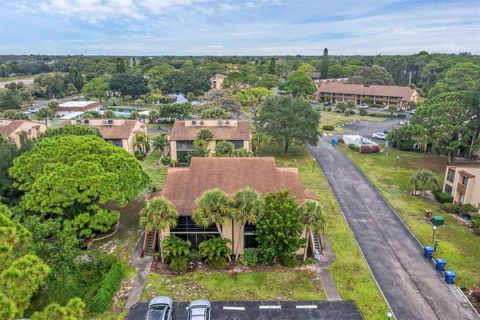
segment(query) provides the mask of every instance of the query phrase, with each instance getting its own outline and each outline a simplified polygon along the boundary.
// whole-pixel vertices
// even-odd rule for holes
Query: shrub
[[[360,109],[359,114],[361,116],[366,116],[368,115],[368,111],[365,109]]]
[[[191,262],[198,262],[202,260],[202,257],[198,251],[194,249],[192,249],[189,254],[188,259]]]
[[[164,258],[169,264],[174,258],[181,257],[187,258],[190,254],[190,250],[191,242],[182,239],[174,235],[168,235],[162,242],[161,246],[163,250]]]
[[[415,142],[414,140],[403,140],[399,143],[398,148],[401,150],[406,151],[410,151],[414,150]]]
[[[265,204],[264,217],[256,224],[257,240],[259,244],[260,256],[261,263],[271,264],[278,260],[287,263],[296,257],[296,252],[304,243],[301,234],[303,228],[297,213],[297,205],[294,198],[288,196],[288,190],[274,193],[268,193],[265,199]]]
[[[355,151],[359,151],[359,147],[353,144],[349,144],[348,147],[353,150]]]
[[[227,244],[231,241],[227,239],[223,239],[219,237],[213,237],[208,240],[201,242],[199,246],[199,250],[200,254],[208,263],[213,261],[218,262],[215,260],[225,260],[225,258],[231,251]]]
[[[372,104],[371,107],[374,108],[382,108],[385,106],[382,104]]]
[[[109,305],[112,298],[115,294],[119,288],[124,275],[124,270],[121,264],[117,262],[115,262],[111,265],[110,269],[103,279],[98,290],[96,294],[91,301],[90,307],[93,312],[100,313],[106,311]]]
[[[472,217],[471,221],[472,225],[473,228],[476,229],[480,229],[480,216],[477,215],[477,216]]]
[[[451,203],[453,202],[453,198],[450,194],[442,192],[442,190],[437,190],[432,192],[436,200],[441,203],[443,204],[446,203]]]
[[[137,160],[142,160],[146,157],[146,153],[142,151],[137,150],[137,151],[134,152],[134,155]]]
[[[331,112],[332,110],[331,106],[330,108],[329,106],[326,111]]]
[[[166,156],[162,156],[160,159],[160,161],[163,165],[167,166],[170,165],[171,161],[170,157]]]
[[[478,208],[475,206],[471,204],[464,204],[459,206],[459,213],[462,214],[470,214],[478,212]]]
[[[225,259],[226,258],[215,258],[215,259],[208,261],[207,264],[211,269],[218,270],[224,269],[227,267],[227,263]]]
[[[328,131],[334,131],[334,126],[332,125],[323,125],[322,128],[323,130]]]
[[[348,116],[348,115],[352,115],[355,114],[355,111],[351,110],[347,110],[343,113]]]
[[[258,261],[258,251],[260,251],[256,248],[245,248],[244,253],[240,258],[240,262],[244,265],[245,265],[253,267],[257,265]]]
[[[184,272],[187,270],[188,264],[188,258],[184,256],[175,256],[170,259],[168,264],[170,269],[171,270],[175,272]]]
[[[441,209],[442,209],[448,213],[455,214],[457,214],[459,211],[459,205],[451,203],[445,203],[440,205]]]

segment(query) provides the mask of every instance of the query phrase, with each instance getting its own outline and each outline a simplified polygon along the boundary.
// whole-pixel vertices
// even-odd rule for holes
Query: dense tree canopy
[[[309,97],[314,93],[316,89],[316,85],[308,74],[300,70],[295,72],[294,72],[288,77],[283,85],[283,89],[294,96]]]
[[[127,96],[137,97],[148,92],[148,87],[147,87],[145,78],[141,75],[129,73],[115,73],[109,80],[109,86],[111,90],[118,93],[123,97]]]
[[[109,201],[115,201],[121,205],[125,204],[147,185],[148,178],[141,168],[140,164],[133,156],[123,149],[115,146],[93,135],[76,136],[72,135],[67,135],[43,139],[34,145],[32,149],[15,159],[10,173],[18,189],[25,193],[20,204],[27,210],[45,216],[58,216],[70,221],[72,227],[77,229],[82,236],[88,237],[93,236],[95,230],[102,231],[118,219],[118,213],[100,209],[100,205],[104,204]]]
[[[290,145],[293,143],[304,144],[308,143],[313,144],[317,144],[318,132],[319,113],[312,109],[309,102],[301,98],[285,97],[276,97],[267,100],[262,109],[259,118],[259,124],[263,131],[275,141],[281,143],[284,147],[284,152],[287,153]]]
[[[394,81],[392,77],[384,67],[374,65],[372,66],[366,66],[357,71],[350,80],[350,82],[355,84],[374,85],[394,85]]]

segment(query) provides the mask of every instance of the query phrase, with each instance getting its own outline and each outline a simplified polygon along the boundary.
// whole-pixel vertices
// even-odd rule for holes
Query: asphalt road
[[[320,138],[316,147],[308,147],[311,153],[322,168],[346,218],[365,257],[380,287],[391,307],[397,319],[443,319],[447,320],[458,319],[479,319],[479,317],[453,285],[447,285],[443,280],[443,274],[435,271],[431,262],[423,257],[423,248],[396,214],[368,180],[350,160],[340,151],[328,143],[326,139]]]
[[[211,316],[212,320],[315,320],[363,320],[362,316],[353,302],[347,301],[217,301],[211,303],[212,309]],[[126,320],[131,320],[144,319],[146,314],[147,302],[135,304],[130,310]],[[174,302],[172,316],[173,320],[186,320],[186,308],[189,302]]]

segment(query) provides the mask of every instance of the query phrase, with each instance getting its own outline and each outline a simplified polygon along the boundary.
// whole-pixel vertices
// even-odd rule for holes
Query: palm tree
[[[221,226],[229,219],[233,218],[232,201],[226,193],[219,189],[213,189],[211,190],[205,191],[201,197],[197,199],[198,208],[193,213],[192,217],[195,223],[202,226],[207,227],[213,224],[215,224],[221,238],[223,239],[222,228]],[[231,261],[230,255],[228,258]]]
[[[251,224],[255,224],[260,220],[263,213],[264,204],[260,194],[257,192],[249,188],[245,188],[240,190],[235,193],[233,200],[234,214],[234,218],[241,222],[241,230],[239,234],[237,243],[235,251],[235,260],[238,260],[241,236],[244,234],[244,228],[247,223]]]
[[[55,114],[52,109],[48,108],[42,108],[38,111],[37,115],[40,119],[44,119],[45,121],[46,126],[48,126],[48,119],[52,120]]]
[[[309,233],[313,231],[314,232],[318,232],[323,231],[325,223],[325,216],[321,207],[317,201],[308,200],[301,205],[297,210],[298,212],[298,216],[302,224],[304,225],[306,233],[306,239],[304,255],[303,259],[306,260],[307,250],[309,242]]]
[[[158,234],[160,243],[162,242],[161,233],[164,230],[168,228],[172,228],[177,225],[178,213],[174,208],[171,202],[166,199],[162,197],[159,197],[149,201],[148,202],[145,208],[142,209],[140,219],[140,225],[148,232],[154,231]],[[162,263],[164,260],[162,247],[160,244],[160,251]]]
[[[415,172],[415,174],[411,177],[410,181],[410,185],[414,190],[414,194],[415,196],[417,190],[421,190],[424,195],[426,190],[431,190],[437,187],[438,185],[438,180],[436,174],[429,170],[423,169]]]
[[[150,147],[149,141],[147,136],[143,134],[136,134],[135,136],[134,147],[138,148],[143,152],[147,153],[149,151]]]
[[[168,145],[168,141],[165,134],[163,133],[154,138],[152,143],[153,151],[158,150],[159,150],[161,156],[162,155],[163,155],[165,150]]]

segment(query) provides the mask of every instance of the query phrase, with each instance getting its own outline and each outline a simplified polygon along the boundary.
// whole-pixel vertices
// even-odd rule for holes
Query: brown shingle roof
[[[26,120],[3,120],[10,122],[6,125],[0,124],[0,134],[6,136],[4,137],[8,137],[23,124],[28,121]]]
[[[168,169],[166,180],[162,195],[171,201],[178,212],[183,215],[190,215],[196,207],[196,199],[206,191],[217,187],[229,194],[233,194],[240,189],[248,187],[257,191],[263,195],[269,192],[275,192],[284,189],[290,190],[290,195],[295,197],[299,203],[305,201],[305,195],[297,168],[276,168],[274,157],[258,157],[246,158],[224,157],[212,157],[208,158],[192,158],[190,168],[172,168]]]
[[[137,120],[125,120],[124,124],[118,125],[89,125],[89,126],[97,128],[101,134],[104,139],[126,139],[130,137],[134,130]]]
[[[213,134],[215,140],[250,140],[250,129],[248,121],[244,120],[237,120],[237,126],[185,126],[185,121],[179,121],[175,121],[175,122],[170,135],[170,140],[174,141],[185,140],[194,140],[197,134],[201,129],[208,128]]]
[[[329,83],[321,84],[318,89],[317,93],[331,93],[350,94],[361,95],[374,96],[378,96],[401,97],[405,101],[410,100],[412,95],[415,91],[409,87],[395,86],[385,86],[375,85],[365,86],[361,84],[348,84],[336,82],[331,82]]]

